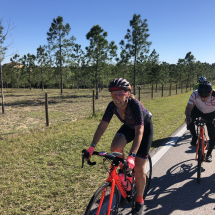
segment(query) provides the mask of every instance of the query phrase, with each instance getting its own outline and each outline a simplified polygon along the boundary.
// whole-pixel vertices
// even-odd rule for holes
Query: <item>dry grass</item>
[[[92,90],[71,90],[65,89],[61,97],[59,89],[47,90],[43,92],[38,89],[34,89],[30,91],[29,89],[4,89],[5,107],[5,114],[0,115],[0,122],[1,126],[0,135],[13,134],[18,132],[27,130],[38,127],[43,127],[46,125],[45,110],[45,93],[48,93],[48,98],[49,104],[48,108],[49,112],[49,119],[50,125],[63,121],[75,121],[78,119],[88,117],[92,112]],[[95,101],[96,111],[103,111],[110,100],[110,97],[105,90],[100,93],[100,99]]]
[[[49,115],[49,125],[64,121],[75,121],[79,119],[87,117],[92,114],[92,90],[88,90],[80,89],[79,91],[76,89],[64,89],[62,97],[59,89],[47,89],[43,91],[40,89],[4,89],[5,107],[5,114],[0,115],[0,123],[1,127],[0,134],[0,139],[5,135],[11,134],[15,134],[22,131],[26,131],[30,129],[33,129],[38,127],[43,128],[46,126],[45,109],[45,93],[48,93],[49,107],[48,105]],[[106,88],[99,93],[99,99],[95,101],[95,112],[103,112],[111,99]],[[151,88],[143,88],[140,95],[141,99],[147,102],[151,99]],[[154,99],[161,97],[161,87],[153,95]],[[164,93],[164,97],[169,96],[169,89],[165,89]],[[177,93],[173,87],[172,90],[171,95],[175,95]],[[136,98],[139,98],[138,91],[137,92]],[[178,93],[182,92],[179,89]]]

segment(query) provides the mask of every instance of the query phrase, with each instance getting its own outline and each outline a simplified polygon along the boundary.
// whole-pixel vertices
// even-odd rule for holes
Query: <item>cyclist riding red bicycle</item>
[[[139,215],[142,214],[144,204],[143,195],[144,190],[146,182],[145,171],[145,166],[147,161],[147,157],[150,149],[153,137],[154,131],[153,127],[153,123],[151,119],[152,115],[149,111],[145,109],[141,102],[134,98],[134,97],[131,93],[131,87],[129,83],[126,79],[121,78],[117,78],[110,82],[109,89],[113,101],[109,103],[103,116],[102,120],[98,126],[93,139],[92,143],[88,151],[91,156],[93,152],[96,145],[107,128],[112,118],[114,113],[123,124],[117,132],[112,142],[111,147],[111,152],[118,152],[123,153],[123,150],[127,143],[131,142],[133,139],[133,143],[131,147],[130,152],[126,160],[129,167],[128,171],[135,169],[135,179],[137,192],[137,196],[135,206],[135,210],[133,214]]]
[[[196,147],[196,143],[198,138],[196,135],[196,131],[195,129],[194,120],[198,117],[204,117],[210,123],[206,123],[207,128],[209,137],[210,139],[209,143],[209,147],[206,156],[206,161],[211,163],[212,159],[212,151],[215,144],[215,128],[213,124],[214,124],[215,114],[215,92],[212,88],[212,84],[208,81],[204,81],[199,84],[198,90],[195,90],[191,95],[186,108],[185,113],[186,117],[185,121],[187,124],[187,129],[191,131],[192,137],[191,145]]]

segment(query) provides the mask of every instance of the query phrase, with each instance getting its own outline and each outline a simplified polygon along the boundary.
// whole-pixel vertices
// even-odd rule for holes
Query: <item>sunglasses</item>
[[[202,98],[207,98],[209,96],[199,96]]]
[[[128,92],[124,93],[111,93],[111,96],[114,100],[116,98],[120,99],[124,98],[127,94]]]

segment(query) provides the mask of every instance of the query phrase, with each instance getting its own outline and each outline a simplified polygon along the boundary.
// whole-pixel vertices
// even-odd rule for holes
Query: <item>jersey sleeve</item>
[[[191,95],[189,99],[188,104],[190,104],[195,105],[197,97],[198,97],[198,91],[194,91]]]
[[[106,110],[103,116],[102,120],[108,122],[108,124],[111,120],[113,116],[113,111],[115,107],[114,103],[112,102],[110,102],[106,109]]]

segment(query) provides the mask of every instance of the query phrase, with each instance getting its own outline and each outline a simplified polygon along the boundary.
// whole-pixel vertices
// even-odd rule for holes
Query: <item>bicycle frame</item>
[[[199,146],[199,142],[201,138],[202,140],[202,148],[203,162],[205,161],[205,154],[204,152],[207,147],[207,144],[204,143],[207,142],[207,138],[205,134],[204,127],[204,123],[200,123],[200,133],[198,139],[196,154],[195,161],[197,161],[197,157]]]
[[[117,167],[116,165],[115,167],[113,163],[111,163],[111,165],[108,180],[107,178],[106,182],[111,182],[111,190],[109,202],[108,208],[107,215],[110,215],[112,202],[114,193],[115,185],[117,186],[120,192],[123,197],[123,198],[127,199],[128,196],[125,189],[122,184],[116,171]],[[99,205],[96,215],[99,215],[100,210],[103,203],[104,197],[105,197],[106,189],[104,189]]]
[[[131,189],[128,194],[127,191],[118,175],[117,169],[122,163],[123,168],[122,171],[125,177],[134,177],[134,172],[127,174],[126,173],[128,166],[127,162],[122,158],[118,157],[123,154],[118,152],[114,152],[108,153],[103,151],[99,152],[94,151],[92,155],[97,155],[102,157],[106,160],[112,161],[110,166],[108,179],[106,179],[106,183],[101,186],[95,193],[92,197],[86,209],[85,214],[89,214],[93,208],[94,214],[99,215],[102,209],[105,215],[109,215],[113,212],[111,210],[113,205],[112,205],[114,198],[114,194],[116,194],[115,210],[117,214],[118,210],[119,191],[121,194],[121,204],[132,201],[132,211],[134,208],[134,197],[136,194],[136,190],[134,184],[135,178],[131,185]],[[152,163],[150,155],[148,156],[149,164],[149,177],[146,176],[146,186],[144,191],[143,198],[145,198],[149,188],[151,178],[152,170]],[[84,165],[84,159],[89,157],[89,153],[88,153],[85,148],[82,152],[82,169]],[[92,162],[88,159],[87,163],[92,166],[92,165],[96,165],[96,162]],[[108,189],[107,202],[106,199],[106,193]],[[104,200],[106,202],[104,207],[105,211],[103,209]],[[97,204],[93,207],[94,203]],[[108,172],[107,168],[106,169]]]

